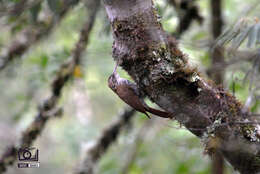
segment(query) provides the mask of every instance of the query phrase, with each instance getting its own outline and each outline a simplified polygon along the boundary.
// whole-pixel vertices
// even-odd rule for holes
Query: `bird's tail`
[[[148,106],[146,109],[147,109],[147,112],[149,112],[160,117],[167,118],[173,118],[173,115],[172,114],[168,112],[162,111],[152,108]]]

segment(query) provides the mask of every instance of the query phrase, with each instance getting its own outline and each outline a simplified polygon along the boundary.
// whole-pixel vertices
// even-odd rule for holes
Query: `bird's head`
[[[116,73],[114,73],[111,75],[110,76],[108,79],[108,86],[114,91],[116,91],[118,83],[116,76]]]
[[[108,86],[114,91],[118,90],[117,89],[117,85],[118,87],[120,77],[119,76],[116,71],[118,63],[117,63],[112,74],[109,76],[108,81]]]

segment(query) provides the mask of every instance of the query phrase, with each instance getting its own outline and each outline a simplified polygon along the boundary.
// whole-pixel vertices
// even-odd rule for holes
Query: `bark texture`
[[[234,168],[245,174],[252,174],[260,172],[260,155],[259,132],[256,124],[252,124],[253,120],[248,113],[242,112],[242,104],[222,88],[209,81],[204,79],[195,69],[190,67],[187,62],[188,57],[181,52],[174,39],[165,34],[157,17],[157,13],[151,0],[104,0],[107,13],[113,29],[114,40],[113,49],[113,56],[122,68],[127,71],[132,78],[138,85],[141,91],[145,94],[154,102],[168,112],[174,115],[176,119],[195,135],[202,139],[205,143],[206,153],[218,152],[224,155],[227,160],[232,164]]]

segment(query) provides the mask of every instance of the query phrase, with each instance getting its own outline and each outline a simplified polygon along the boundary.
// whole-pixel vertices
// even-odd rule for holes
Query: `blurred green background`
[[[90,40],[82,59],[82,77],[74,77],[65,88],[59,104],[64,108],[64,114],[62,118],[56,118],[49,121],[41,135],[33,145],[40,150],[40,169],[19,169],[15,166],[10,168],[7,173],[31,174],[36,173],[42,174],[71,173],[77,168],[82,157],[83,152],[101,133],[104,128],[110,125],[113,120],[117,119],[117,114],[126,105],[107,87],[107,79],[116,64],[111,57],[113,37],[108,30],[108,23],[103,5],[97,16],[94,28],[91,33]],[[69,13],[50,35],[31,47],[21,58],[13,61],[5,70],[0,72],[0,154],[2,154],[5,148],[12,143],[16,143],[22,132],[33,120],[37,112],[37,107],[44,99],[50,95],[50,84],[60,65],[69,58],[71,51],[77,41],[80,30],[86,18],[86,8],[82,2],[74,8]],[[153,117],[153,122],[143,137],[143,141],[138,148],[136,159],[130,169],[130,174],[146,173],[147,174],[158,173],[185,174],[189,173],[204,174],[210,173],[210,159],[207,155],[203,155],[203,146],[199,139],[187,131],[176,122]],[[189,55],[189,61],[203,73],[210,64],[210,58],[206,44],[210,37],[210,14],[209,1],[205,0],[196,1],[200,8],[200,12],[205,18],[205,23],[201,26],[194,22],[191,27],[181,38],[179,42],[180,48]],[[132,123],[123,131],[116,142],[101,159],[98,165],[98,173],[107,174],[118,173],[122,168],[141,128],[149,120],[143,114],[137,113]],[[240,17],[249,16],[259,16],[260,7],[252,6],[259,0],[225,0],[223,6],[224,21],[226,27],[237,21]],[[245,72],[235,66],[227,69],[225,77],[225,87],[231,90],[236,78],[235,86],[236,96],[244,102],[248,94],[247,86],[242,83]],[[162,0],[155,0],[156,4],[161,13],[163,26],[166,31],[173,32],[177,25],[178,18],[172,6]],[[0,52],[23,26],[16,26],[17,31],[12,31],[9,27],[12,19],[0,18]],[[227,163],[226,174],[235,173]],[[119,70],[121,76],[129,78],[125,72]],[[239,65],[245,68],[251,68],[245,63]],[[1,0],[0,3],[15,3],[15,1],[9,2]],[[253,108],[257,112],[258,101]]]

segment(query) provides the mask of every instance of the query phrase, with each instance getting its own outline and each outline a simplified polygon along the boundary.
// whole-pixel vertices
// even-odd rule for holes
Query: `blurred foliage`
[[[247,46],[248,47],[250,48],[258,44],[260,44],[260,23],[258,18],[253,19],[249,18],[243,18],[240,20],[232,27],[223,32],[223,33],[219,38],[217,41],[217,45],[223,45],[232,41],[231,48],[234,49],[238,49],[241,45],[246,39],[248,39]]]
[[[93,29],[88,47],[83,57],[82,66],[79,70],[81,75],[76,75],[70,82],[63,91],[63,96],[59,104],[65,109],[63,118],[52,120],[48,123],[42,134],[35,143],[35,147],[40,148],[40,169],[35,169],[23,171],[14,167],[6,173],[12,174],[17,173],[47,173],[51,174],[72,172],[78,164],[84,148],[87,148],[89,144],[99,136],[103,128],[109,125],[115,118],[119,110],[125,105],[107,86],[107,78],[111,73],[115,64],[111,56],[113,39],[109,29],[103,8],[102,8]],[[29,51],[19,59],[14,60],[5,70],[0,72],[0,120],[0,153],[2,153],[5,147],[20,137],[21,133],[33,119],[37,111],[37,105],[43,101],[49,94],[50,84],[59,66],[70,57],[71,52],[78,38],[80,29],[86,18],[85,4],[81,3],[65,17],[60,25],[56,27],[52,34],[31,47]],[[145,173],[166,173],[185,174],[189,173],[204,174],[210,173],[210,158],[203,155],[203,147],[197,138],[173,121],[166,122],[159,119],[145,136],[143,144],[139,147],[136,159],[131,167],[130,174]],[[243,1],[239,0],[224,1],[224,18],[228,33],[224,33],[220,39],[221,45],[232,39],[234,48],[238,48],[247,37],[249,49],[255,48],[260,39],[259,36],[260,26],[258,21],[254,21],[254,17],[259,17],[259,8],[255,4],[258,0]],[[18,16],[0,16],[0,52],[4,49],[16,35],[26,27],[33,26],[46,15],[57,14],[62,6],[61,0],[42,0],[30,7]],[[210,28],[210,17],[208,1],[198,1],[201,12],[207,21],[201,27],[195,22],[179,41],[181,49],[189,55],[191,64],[198,66],[202,73],[206,74],[206,70],[209,66],[211,61],[209,52]],[[131,126],[123,132],[119,139],[104,156],[100,162],[98,173],[107,174],[113,174],[120,171],[122,164],[127,158],[127,153],[133,144],[139,129],[148,119],[142,114],[137,114]],[[238,65],[233,65],[226,70],[225,82],[224,87],[230,90],[235,89],[235,95],[244,103],[249,93],[248,89],[249,83],[244,78],[252,63],[244,62]],[[173,8],[162,0],[157,0],[156,4],[162,17],[161,21],[165,30],[172,32],[176,27],[178,18]],[[20,0],[0,0],[0,13],[15,6]],[[233,27],[233,23],[236,23],[241,16],[241,12],[251,23],[244,25],[246,18]],[[259,111],[259,101],[256,101],[251,109],[255,112]],[[121,76],[129,78],[125,72],[119,70]],[[229,167],[225,173],[233,173]]]

